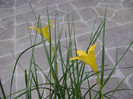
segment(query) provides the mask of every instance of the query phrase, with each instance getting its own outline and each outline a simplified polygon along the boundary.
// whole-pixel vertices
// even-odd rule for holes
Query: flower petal
[[[28,28],[32,28],[37,31],[41,33],[41,32],[40,28],[30,27]]]
[[[80,60],[82,59],[78,56],[74,57],[69,59],[72,60],[80,59]]]
[[[97,64],[96,63],[95,55],[93,54],[89,56],[88,56],[88,64],[95,72],[99,71],[97,70]],[[92,52],[93,53],[93,52]]]
[[[50,24],[55,21],[53,19],[52,21],[51,19]]]
[[[88,49],[88,54],[92,51],[94,51],[96,46],[99,42],[94,44]]]
[[[43,35],[48,41],[49,37],[49,30],[48,26],[49,25],[45,26],[44,30]]]
[[[84,51],[80,50],[77,50],[78,57],[79,56],[87,55]]]
[[[44,28],[43,36],[49,41],[49,25],[46,25]],[[51,20],[50,22],[50,28],[54,27],[53,26],[53,24],[51,24],[54,20]]]
[[[86,56],[77,56],[70,59],[70,60],[74,60],[77,59],[81,60],[85,63],[88,64],[95,72],[99,71],[97,69],[97,65],[93,63],[93,61],[94,60],[90,59],[90,57],[85,55]]]
[[[93,45],[89,48],[88,53],[89,66],[95,71],[97,71],[97,66],[95,56],[95,48],[97,44],[97,43]]]
[[[81,60],[87,64],[96,72],[98,71],[97,68],[97,66],[95,56],[95,48],[97,44],[97,43],[93,45],[89,48],[88,53],[87,55],[84,51],[81,50],[77,50],[77,53],[79,56],[74,57],[69,60],[73,60],[77,59]]]

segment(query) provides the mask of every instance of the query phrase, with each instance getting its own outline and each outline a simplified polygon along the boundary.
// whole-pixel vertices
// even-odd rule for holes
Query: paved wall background
[[[30,7],[27,2],[30,2],[34,9],[36,16],[40,14],[43,25],[47,25],[47,18],[46,9],[48,6],[49,10],[50,19],[54,19],[55,11],[58,10],[58,23],[66,29],[67,29],[67,13],[69,14],[69,18],[71,21],[74,14],[74,21],[76,28],[76,39],[79,49],[86,50],[86,46],[88,43],[95,20],[97,16],[96,24],[94,29],[95,31],[103,18],[104,12],[106,5],[108,6],[107,12],[106,35],[106,50],[105,48],[106,56],[106,62],[109,66],[106,68],[112,68],[115,63],[115,51],[117,45],[119,52],[119,58],[133,39],[133,0],[0,0],[0,77],[4,86],[5,91],[8,95],[9,91],[9,87],[11,75],[13,68],[15,60],[13,54],[12,56],[11,50],[17,57],[20,53],[22,51],[30,45],[30,43],[26,19],[30,26],[36,26],[36,23]],[[107,86],[107,89],[110,89],[118,83],[122,78],[127,77],[121,88],[133,88],[133,68],[125,69],[119,69],[125,67],[133,67],[133,45],[124,58],[118,66],[119,67],[116,71],[112,79]],[[23,88],[24,82],[22,79],[24,76],[22,69],[18,66],[16,71],[14,83],[13,88],[14,91]],[[41,58],[46,55],[43,54],[42,46],[38,46],[35,51],[36,53],[37,63],[43,68],[44,72],[48,72],[49,68],[45,61],[46,60]],[[23,68],[28,68],[29,58],[31,54],[30,52],[26,52],[22,57],[22,58],[19,62]],[[132,91],[121,92],[116,94],[117,99],[132,99],[133,93]],[[97,48],[96,53],[97,64],[100,64],[101,52],[101,44],[99,44]],[[35,36],[35,31],[30,29],[31,34],[33,40]],[[45,82],[41,74],[39,74],[40,82]],[[41,39],[38,34],[37,41],[38,43]],[[97,41],[102,42],[101,37]],[[64,40],[62,36],[62,43]],[[64,50],[64,57],[65,55],[65,48]],[[86,67],[89,69],[91,68]]]

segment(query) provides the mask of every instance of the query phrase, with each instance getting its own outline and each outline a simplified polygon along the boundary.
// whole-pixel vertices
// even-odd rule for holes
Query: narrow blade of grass
[[[0,78],[0,88],[2,92],[3,98],[4,99],[6,99],[6,97],[3,87],[1,80]]]

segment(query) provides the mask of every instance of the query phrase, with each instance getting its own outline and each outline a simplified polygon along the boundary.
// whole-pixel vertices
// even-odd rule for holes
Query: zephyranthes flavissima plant
[[[27,22],[28,28],[28,29],[32,29],[39,33],[41,37],[41,42],[37,43],[36,42],[36,37],[33,44],[31,40],[31,46],[24,50],[17,58],[14,67],[11,80],[10,88],[10,93],[8,96],[5,92],[0,79],[0,86],[2,91],[3,97],[3,99],[9,98],[12,99],[18,99],[23,96],[24,96],[25,99],[31,99],[33,98],[32,93],[36,91],[37,93],[38,99],[71,99],[104,99],[106,98],[111,99],[111,98],[116,91],[120,91],[119,87],[122,83],[125,80],[122,80],[118,86],[113,90],[109,90],[108,92],[103,92],[103,88],[107,83],[111,77],[115,70],[117,66],[128,50],[133,43],[133,40],[122,56],[118,59],[118,50],[116,47],[116,62],[114,68],[112,68],[109,74],[105,79],[104,76],[104,72],[107,71],[104,67],[106,65],[105,62],[105,37],[106,15],[106,9],[104,19],[100,24],[97,29],[91,36],[90,42],[88,42],[88,49],[86,49],[86,52],[77,49],[77,46],[75,38],[75,25],[73,21],[70,24],[68,15],[68,32],[63,32],[63,27],[58,26],[58,21],[56,17],[58,16],[58,12],[55,13],[55,20],[50,20],[47,8],[47,12],[48,25],[42,27],[40,16],[36,17],[34,13],[33,9],[32,9],[37,25],[37,27],[31,27]],[[17,66],[19,66],[19,61],[22,55],[29,50],[32,52],[31,58],[29,64],[29,69],[24,69],[24,74],[25,88],[15,91],[17,92],[12,92],[12,86],[13,84],[15,71]],[[44,52],[46,56],[48,63],[49,69],[50,67],[48,74],[46,74],[36,62],[34,50],[37,45],[43,45]],[[101,64],[96,64],[95,53],[96,46],[98,42],[97,41],[98,37],[102,34],[103,38],[102,43],[102,54],[101,59],[102,63]],[[65,35],[65,45],[66,54],[66,58],[64,58],[62,50],[61,39],[62,35]],[[38,72],[40,72],[43,76],[45,78],[46,82],[42,83],[39,83],[38,78]],[[94,84],[90,84],[90,79],[88,78],[95,76],[95,74],[98,80]],[[87,70],[89,71],[85,72],[85,68],[86,66],[90,66],[92,70]],[[58,68],[59,70],[59,64],[61,67],[62,75],[59,75]],[[52,34],[51,29],[54,29],[54,38],[52,38]],[[101,69],[99,71],[97,65],[100,65]],[[87,82],[85,88],[83,85],[84,82]],[[60,63],[58,63],[58,59],[56,58],[60,58]],[[77,57],[74,57],[73,52],[74,51],[76,56]],[[97,86],[97,90],[92,89]],[[49,45],[45,45],[48,41]],[[54,24],[51,23],[54,21]],[[29,37],[31,38],[30,34]],[[37,37],[37,32],[36,35]],[[74,50],[73,48],[74,45]],[[94,93],[96,94],[91,94]],[[89,96],[88,98],[86,97]]]

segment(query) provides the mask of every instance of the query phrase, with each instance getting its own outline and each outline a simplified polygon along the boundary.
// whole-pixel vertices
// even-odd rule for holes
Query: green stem
[[[100,73],[96,72],[98,80],[100,87],[101,89],[101,81],[99,75],[99,74]],[[101,91],[102,99],[104,99],[102,89]]]
[[[56,74],[58,80],[58,64],[55,65],[57,65],[55,69],[57,76]],[[55,54],[55,50],[53,46],[52,45],[51,43],[51,46],[52,50],[54,56]]]
[[[55,51],[52,45],[51,46],[53,54],[55,54]]]

